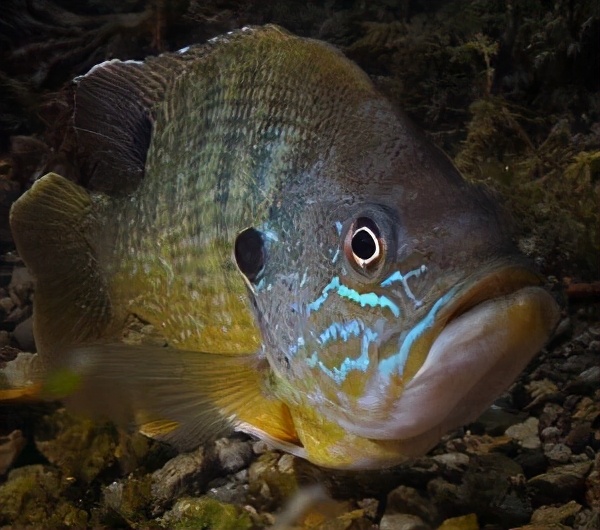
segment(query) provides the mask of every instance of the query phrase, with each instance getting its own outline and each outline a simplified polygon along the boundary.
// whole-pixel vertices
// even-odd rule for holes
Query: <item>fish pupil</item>
[[[377,241],[375,240],[371,231],[364,228],[361,228],[353,234],[351,245],[353,253],[359,258],[366,261],[373,257],[377,251]]]
[[[256,281],[264,266],[265,259],[264,240],[261,232],[253,228],[249,228],[239,233],[235,242],[234,253],[237,264],[240,270],[246,277],[252,283]]]

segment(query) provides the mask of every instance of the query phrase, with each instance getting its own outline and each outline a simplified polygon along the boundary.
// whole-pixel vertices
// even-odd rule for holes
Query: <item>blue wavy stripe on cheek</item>
[[[317,351],[313,352],[312,356],[306,359],[306,363],[310,368],[318,367],[322,372],[333,380],[336,384],[342,384],[345,380],[350,372],[356,370],[362,372],[366,372],[369,367],[370,362],[369,355],[369,345],[377,340],[378,334],[369,328],[365,328],[362,336],[361,345],[361,352],[359,357],[355,359],[347,357],[343,360],[339,366],[329,369],[323,362],[319,360]]]
[[[439,299],[437,301],[425,317],[414,326],[406,336],[398,352],[390,357],[379,362],[379,371],[382,376],[389,379],[392,374],[402,375],[410,352],[414,343],[425,331],[433,326],[437,313],[447,302],[453,298],[457,291],[457,287],[455,287]]]
[[[321,296],[306,306],[307,315],[314,311],[318,311],[322,305],[327,299],[333,290],[341,297],[357,303],[362,307],[379,307],[389,309],[397,319],[400,315],[400,309],[395,303],[385,296],[374,293],[361,293],[340,283],[339,277],[335,276],[325,287],[322,291]]]

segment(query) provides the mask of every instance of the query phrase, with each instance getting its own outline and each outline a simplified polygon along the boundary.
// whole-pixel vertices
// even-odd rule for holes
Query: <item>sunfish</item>
[[[44,176],[12,206],[10,221],[18,251],[35,278],[34,333],[48,388],[65,379],[74,383],[66,401],[135,425],[143,432],[189,449],[229,427],[249,433],[317,464],[333,468],[372,469],[394,465],[430,449],[446,431],[475,419],[514,379],[550,337],[560,310],[539,276],[516,250],[499,208],[484,190],[465,181],[454,166],[375,88],[366,74],[329,44],[292,35],[274,26],[242,29],[200,45],[141,61],[107,61],[76,80],[73,122],[77,166],[86,189],[54,173]],[[155,326],[166,344],[133,346],[117,342],[130,313]]]

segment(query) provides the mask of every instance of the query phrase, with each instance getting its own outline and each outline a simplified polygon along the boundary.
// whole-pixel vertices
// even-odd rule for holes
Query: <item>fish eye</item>
[[[261,232],[253,228],[248,228],[241,232],[236,238],[234,248],[234,254],[237,265],[240,270],[248,280],[249,282],[254,283],[257,279],[263,269],[265,261],[265,249],[263,236]]]
[[[344,248],[347,258],[353,266],[363,272],[373,272],[384,257],[385,251],[385,243],[382,237],[378,226],[373,220],[367,217],[359,217],[350,227],[346,236],[344,244]]]

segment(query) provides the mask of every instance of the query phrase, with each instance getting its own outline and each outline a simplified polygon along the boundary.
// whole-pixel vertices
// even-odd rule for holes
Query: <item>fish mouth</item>
[[[399,390],[398,379],[383,380],[381,373],[360,400],[363,411],[359,418],[335,418],[339,423],[356,435],[379,440],[403,440],[403,451],[406,455],[421,454],[436,443],[444,432],[474,420],[513,382],[537,352],[544,346],[555,327],[560,314],[559,306],[549,292],[541,286],[541,277],[524,266],[503,266],[489,272],[462,289],[454,288],[445,295],[447,302],[441,303],[430,326],[420,332],[410,347],[409,357],[417,358],[416,362],[409,362],[402,376],[403,384]]]

